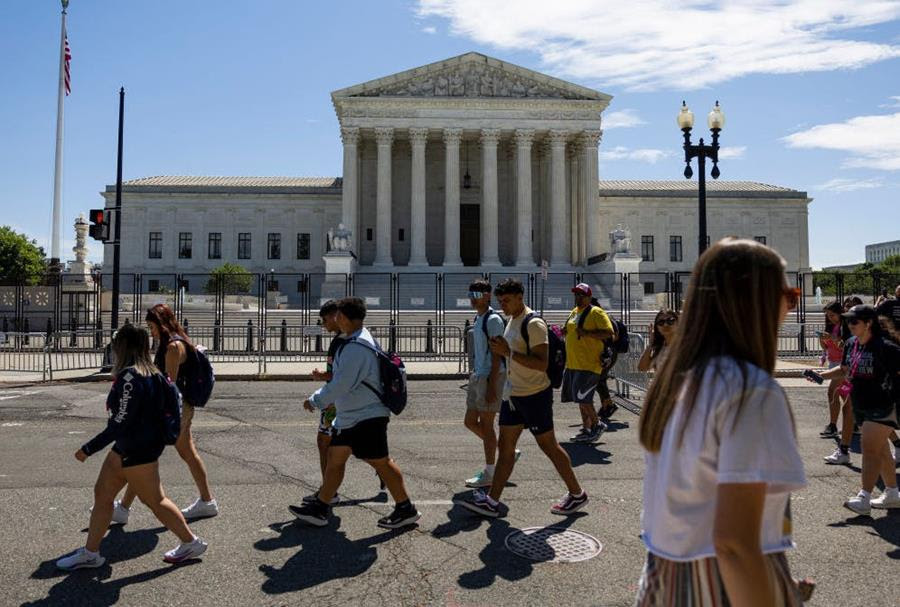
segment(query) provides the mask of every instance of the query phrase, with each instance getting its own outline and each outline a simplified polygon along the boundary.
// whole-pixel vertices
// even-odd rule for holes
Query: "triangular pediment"
[[[453,58],[409,70],[336,91],[331,94],[334,99],[350,97],[457,97],[480,98],[533,98],[608,101],[612,99],[609,95],[481,54],[471,52]]]

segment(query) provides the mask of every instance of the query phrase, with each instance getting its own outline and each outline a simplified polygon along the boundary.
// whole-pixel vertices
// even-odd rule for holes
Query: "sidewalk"
[[[259,374],[260,368],[258,362],[218,362],[214,364],[217,381],[243,381],[258,380],[263,381],[310,380],[313,369],[324,369],[324,362],[267,362],[265,373]],[[412,380],[455,379],[463,379],[467,377],[467,372],[460,372],[458,362],[424,362],[415,361],[406,363],[407,377]],[[775,378],[800,378],[805,369],[818,367],[818,360],[789,359],[776,361]],[[102,374],[96,369],[53,371],[53,381],[74,382],[97,381],[109,381],[110,374]],[[40,383],[44,380],[41,373],[25,372],[15,372],[0,370],[0,386]]]

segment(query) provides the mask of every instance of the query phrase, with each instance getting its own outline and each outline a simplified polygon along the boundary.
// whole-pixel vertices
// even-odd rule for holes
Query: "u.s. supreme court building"
[[[124,182],[121,271],[128,273],[204,273],[230,261],[254,272],[322,272],[329,243],[325,233],[342,223],[352,232],[350,248],[358,259],[357,272],[426,272],[490,271],[508,267],[533,271],[546,259],[553,271],[593,270],[610,248],[609,233],[621,224],[631,233],[631,252],[641,257],[640,272],[689,271],[697,256],[697,181],[625,181],[602,179],[597,150],[602,140],[603,115],[611,96],[476,53],[467,54],[332,92],[343,145],[342,177],[147,177]],[[728,234],[756,238],[779,250],[791,271],[808,269],[807,209],[811,200],[804,191],[752,182],[709,181],[708,186],[709,233],[713,241]],[[107,206],[114,206],[115,186],[108,186],[103,193]],[[112,267],[111,246],[105,247],[105,268]]]

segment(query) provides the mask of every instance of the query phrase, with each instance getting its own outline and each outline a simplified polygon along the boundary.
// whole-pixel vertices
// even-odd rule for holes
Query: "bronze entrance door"
[[[462,261],[465,266],[476,266],[480,264],[480,205],[476,204],[460,204],[460,254]]]

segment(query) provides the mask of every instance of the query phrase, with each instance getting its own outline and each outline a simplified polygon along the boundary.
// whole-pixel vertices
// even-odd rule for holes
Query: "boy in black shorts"
[[[491,352],[507,358],[508,378],[507,386],[508,400],[504,399],[501,405],[499,420],[499,456],[489,493],[478,489],[458,504],[482,516],[498,517],[501,512],[500,497],[514,466],[516,444],[525,426],[533,435],[538,445],[554,466],[568,489],[567,494],[550,508],[553,514],[569,515],[581,509],[589,500],[575,476],[568,453],[557,442],[553,426],[553,389],[546,372],[549,355],[548,327],[542,318],[529,316],[533,313],[524,303],[524,289],[520,281],[508,279],[499,284],[494,291],[506,316],[510,319],[503,336],[491,338]],[[528,331],[529,341],[527,346],[522,336],[523,330]]]

